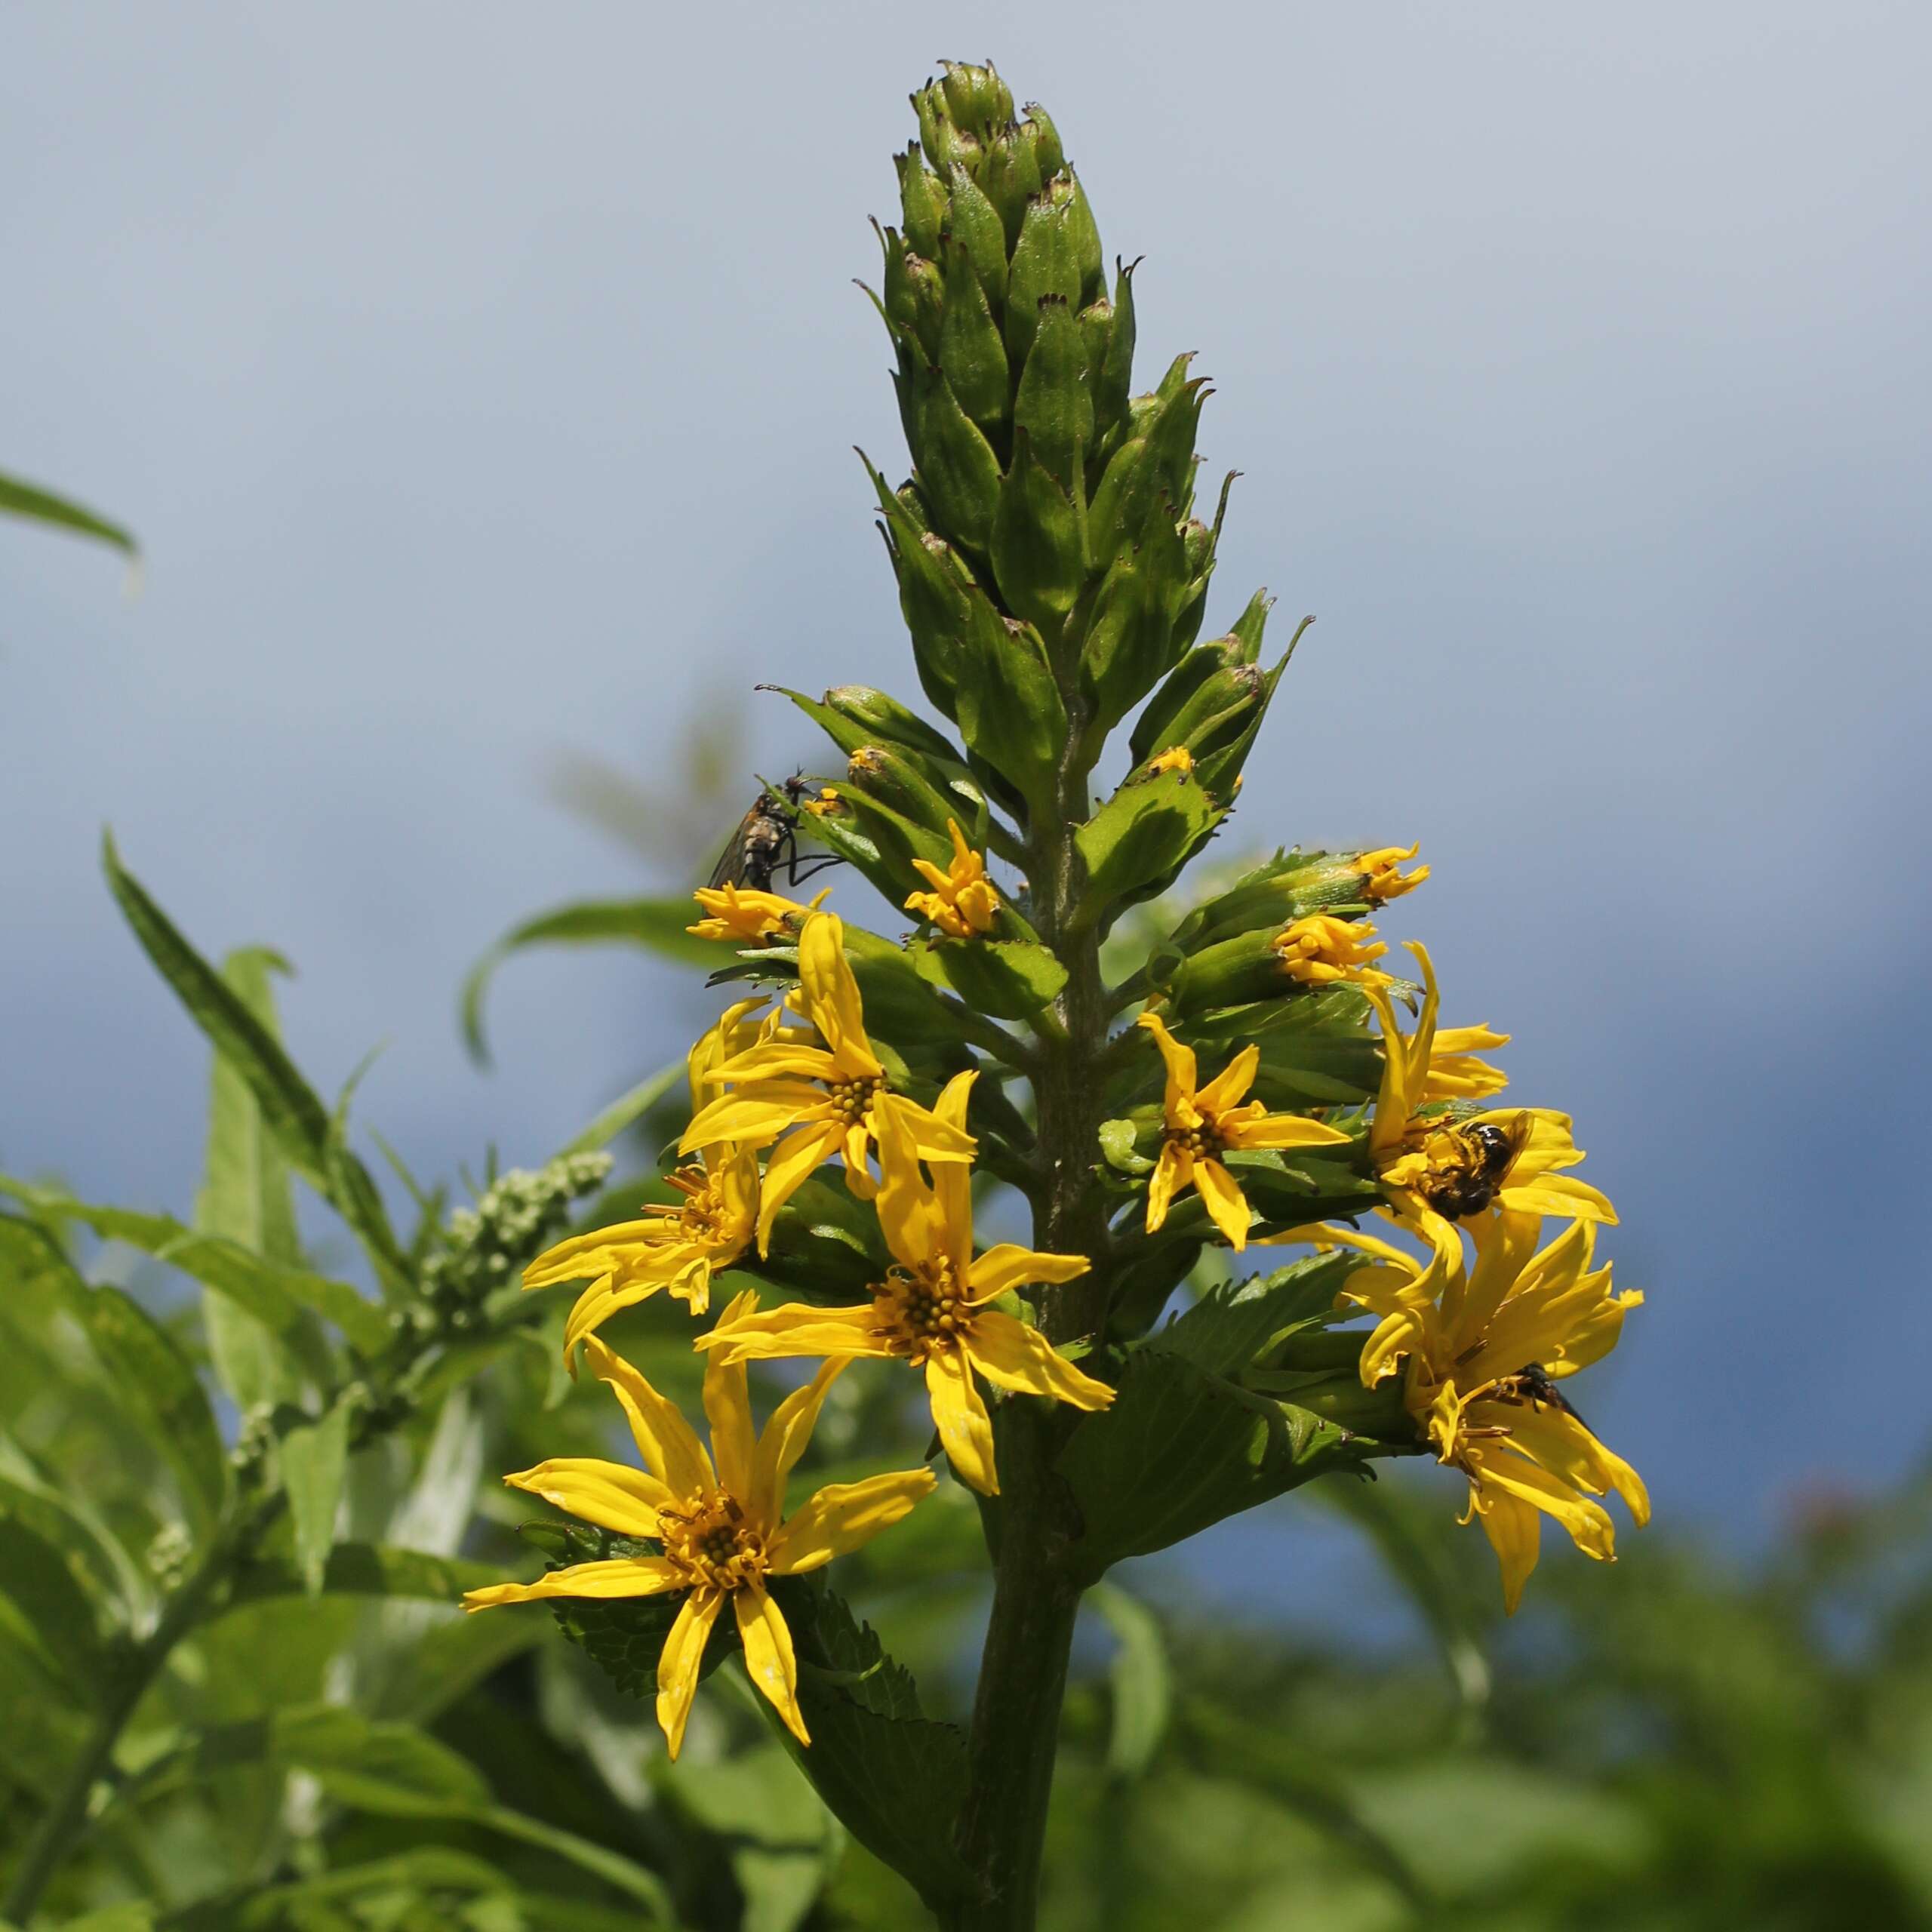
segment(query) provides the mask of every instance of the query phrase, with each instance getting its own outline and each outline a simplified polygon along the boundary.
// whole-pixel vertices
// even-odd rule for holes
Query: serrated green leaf
[[[316,1420],[296,1424],[281,1435],[279,1454],[282,1481],[288,1498],[296,1567],[309,1595],[320,1594],[334,1536],[348,1460],[349,1417],[347,1407],[338,1404]]]
[[[1146,1347],[1182,1356],[1211,1375],[1231,1376],[1251,1364],[1290,1332],[1334,1319],[1336,1294],[1359,1258],[1344,1253],[1309,1257],[1278,1270],[1218,1285],[1147,1340]]]
[[[136,540],[128,530],[74,501],[10,474],[0,472],[0,513],[45,524],[100,540],[118,549],[131,558],[139,555]]]
[[[962,1892],[969,1880],[953,1844],[952,1831],[967,1787],[966,1740],[961,1730],[924,1718],[911,1675],[887,1655],[878,1638],[830,1589],[800,1583],[778,1592],[799,1659],[798,1700],[814,1743],[804,1748],[778,1725],[779,1739],[833,1814],[862,1844],[905,1878],[937,1914]]]
[[[1210,795],[1183,772],[1168,771],[1121,786],[1078,833],[1075,841],[1088,872],[1082,920],[1097,922],[1111,909],[1158,889],[1209,837],[1226,814]]]
[[[958,994],[972,1010],[998,1019],[1025,1019],[1052,1002],[1066,984],[1068,971],[1048,948],[1035,943],[938,937],[913,941],[906,950],[917,971],[934,985]]]
[[[1077,1574],[1091,1584],[1121,1559],[1155,1552],[1329,1471],[1358,1465],[1380,1447],[1304,1411],[1252,1395],[1180,1356],[1144,1344],[1130,1351],[1115,1401],[1108,1410],[1082,1417],[1055,1465],[1072,1491],[1084,1521],[1084,1535],[1071,1555]]]
[[[511,928],[473,967],[463,983],[460,1004],[464,1039],[473,1057],[487,1065],[490,1057],[483,1024],[483,1008],[490,983],[500,966],[515,953],[534,946],[624,943],[638,946],[681,964],[708,965],[718,962],[721,949],[716,943],[695,937],[685,929],[699,918],[698,909],[689,896],[574,903],[534,916]]]
[[[1121,1589],[1104,1582],[1090,1591],[1087,1601],[1105,1618],[1118,1642],[1109,1668],[1114,1713],[1106,1758],[1108,1770],[1115,1777],[1132,1780],[1143,1776],[1152,1762],[1167,1730],[1173,1703],[1173,1674],[1159,1622],[1146,1606]]]

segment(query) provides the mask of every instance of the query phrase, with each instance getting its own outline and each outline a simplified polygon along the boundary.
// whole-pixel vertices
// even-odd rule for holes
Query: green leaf
[[[981,553],[989,539],[1000,484],[1000,465],[985,436],[963,408],[944,375],[936,369],[915,368],[911,380],[918,431],[916,452],[917,478],[941,528],[957,541]]]
[[[715,964],[721,955],[718,943],[696,938],[685,929],[698,918],[697,909],[689,896],[574,903],[530,918],[509,931],[478,961],[465,980],[460,998],[463,1036],[471,1054],[481,1064],[491,1058],[483,1025],[483,1007],[489,986],[498,968],[514,953],[537,945],[583,945],[620,943],[637,945],[682,964]]]
[[[664,1886],[654,1875],[617,1852],[495,1803],[481,1774],[461,1755],[407,1724],[372,1720],[340,1706],[310,1706],[206,1731],[149,1776],[156,1781],[178,1781],[263,1762],[307,1770],[337,1802],[380,1816],[406,1819],[441,1819],[469,1824],[549,1853],[595,1875],[649,1909],[657,1923],[677,1922]]]
[[[1232,1376],[1250,1365],[1290,1333],[1333,1320],[1336,1294],[1360,1259],[1340,1252],[1308,1258],[1269,1273],[1219,1284],[1148,1340],[1146,1347],[1181,1356],[1211,1375]]]
[[[1225,815],[1222,808],[1186,774],[1171,771],[1122,786],[1076,835],[1076,844],[1088,872],[1081,919],[1091,924],[1132,900],[1151,896],[1208,839]]]
[[[1068,971],[1050,949],[1038,943],[937,937],[913,941],[906,950],[917,971],[932,984],[958,994],[972,1010],[998,1019],[1025,1019],[1050,1004],[1066,984]]]
[[[1009,380],[1006,353],[968,250],[961,245],[943,240],[945,286],[937,361],[961,410],[983,429],[990,429],[1005,420],[1009,401]]]
[[[1115,1401],[1108,1410],[1082,1417],[1055,1465],[1073,1491],[1085,1528],[1070,1556],[1078,1574],[1091,1584],[1124,1557],[1152,1553],[1331,1470],[1356,1466],[1380,1447],[1306,1411],[1253,1395],[1177,1355],[1144,1345],[1130,1351]]]
[[[681,1060],[671,1063],[612,1102],[551,1158],[561,1161],[581,1154],[600,1152],[645,1115],[685,1076],[686,1064]]]
[[[357,1348],[367,1354],[386,1346],[390,1336],[387,1315],[349,1283],[268,1262],[229,1240],[197,1232],[168,1217],[80,1202],[62,1194],[0,1176],[0,1189],[43,1215],[78,1222],[103,1238],[123,1241],[194,1278],[278,1334],[295,1338],[305,1313],[311,1310],[334,1323]]]
[[[0,472],[0,513],[57,527],[110,544],[131,558],[139,555],[136,540],[128,530],[82,506],[10,474]]]
[[[75,1583],[91,1602],[109,1607],[116,1621],[125,1622],[128,1614],[148,1597],[144,1580],[134,1571],[126,1552],[113,1540],[112,1533],[76,1498],[72,1501],[50,1488],[36,1486],[26,1478],[23,1457],[21,1476],[0,1473],[0,1520],[16,1521],[59,1552]]]
[[[326,1594],[417,1599],[454,1604],[466,1591],[502,1580],[500,1566],[387,1546],[343,1542],[328,1549],[321,1576],[319,1590]],[[312,1594],[306,1575],[292,1558],[271,1552],[259,1555],[238,1573],[232,1586],[229,1601],[237,1604],[269,1597]]]
[[[1050,297],[1039,303],[1037,334],[1021,378],[1014,404],[1015,427],[1026,432],[1041,466],[1069,493],[1082,473],[1084,453],[1092,447],[1094,432],[1094,414],[1080,329],[1066,301]]]
[[[316,1188],[328,1192],[328,1112],[272,1035],[246,1003],[198,953],[136,880],[121,866],[111,833],[103,836],[103,863],[111,891],[145,951],[220,1054],[237,1069],[254,1095],[262,1117],[298,1171]]]
[[[103,1681],[103,1651],[97,1614],[70,1559],[59,1544],[43,1537],[19,1516],[10,1513],[0,1518],[0,1592],[20,1614],[81,1701],[91,1705]]]
[[[285,1266],[297,1267],[301,1258],[291,1188],[285,1161],[248,1084],[224,1056],[212,1055],[209,1122],[204,1181],[196,1202],[195,1223],[202,1234],[235,1242],[252,1255]],[[298,1312],[263,1318],[217,1289],[202,1298],[204,1325],[216,1374],[243,1411],[297,1399],[303,1384],[297,1356],[317,1367],[326,1361],[326,1351],[311,1321]],[[272,1036],[279,1038],[269,975],[288,968],[278,955],[263,948],[232,952],[222,963],[221,977]]]
[[[966,1740],[961,1730],[923,1717],[911,1675],[887,1655],[877,1637],[829,1589],[800,1584],[784,1589],[780,1597],[801,1663],[798,1694],[813,1744],[803,1748],[774,1721],[780,1740],[830,1810],[862,1844],[905,1878],[937,1914],[964,1890],[970,1880],[953,1845],[952,1832],[967,1789]]]
[[[1077,598],[1083,575],[1080,531],[1075,507],[1063,489],[1033,456],[1027,433],[1023,429],[1016,436],[1014,457],[1001,485],[991,540],[992,562],[1002,595],[1010,608],[1053,638]]]
[[[126,1902],[93,1911],[65,1923],[60,1932],[152,1932],[155,1923],[155,1906],[146,1902]]]
[[[320,1594],[334,1537],[348,1461],[349,1414],[346,1406],[338,1403],[318,1420],[291,1426],[281,1436],[279,1449],[281,1477],[288,1498],[297,1567],[309,1595]]]
[[[1173,1675],[1159,1623],[1144,1604],[1115,1586],[1103,1583],[1090,1591],[1088,1601],[1107,1620],[1119,1645],[1109,1666],[1114,1718],[1106,1758],[1109,1771],[1117,1778],[1140,1778],[1149,1767],[1167,1730],[1173,1704]]]

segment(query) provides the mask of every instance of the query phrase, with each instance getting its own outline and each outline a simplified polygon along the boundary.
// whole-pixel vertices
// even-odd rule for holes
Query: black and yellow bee
[[[1524,1112],[1506,1122],[1481,1122],[1454,1129],[1460,1158],[1429,1176],[1420,1190],[1432,1207],[1451,1220],[1483,1212],[1489,1207],[1527,1142],[1532,1128],[1532,1115]]]

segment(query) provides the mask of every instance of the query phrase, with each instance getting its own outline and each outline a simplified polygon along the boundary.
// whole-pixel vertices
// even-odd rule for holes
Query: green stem
[[[998,1454],[1001,1484],[992,1605],[981,1663],[969,1745],[969,1786],[957,1839],[976,1889],[952,1914],[952,1932],[1032,1932],[1065,1681],[1080,1595],[1061,1559],[1079,1530],[1071,1497],[1052,1466],[1078,1416],[1055,1406],[1021,1398],[1001,1405]],[[1077,930],[1076,909],[1084,883],[1073,835],[1086,816],[1089,758],[1077,733],[1071,733],[1051,814],[1035,827],[1028,858],[1036,924],[1069,973],[1049,1024],[1041,1027],[1034,1084],[1038,1111],[1037,1162],[1044,1181],[1034,1195],[1034,1244],[1044,1251],[1087,1254],[1094,1264],[1086,1278],[1041,1294],[1041,1324],[1055,1343],[1100,1332],[1106,1303],[1109,1245],[1105,1201],[1093,1175],[1101,1110],[1098,1066],[1106,1044],[1107,1012],[1097,942],[1091,930]]]
[[[155,1629],[130,1651],[124,1653],[86,1743],[56,1789],[48,1808],[42,1815],[0,1909],[0,1918],[24,1927],[52,1877],[88,1823],[88,1807],[94,1785],[109,1768],[122,1732],[176,1647],[199,1620],[209,1599],[225,1583],[235,1562],[278,1512],[285,1499],[277,1495],[217,1537],[200,1564],[167,1602]]]

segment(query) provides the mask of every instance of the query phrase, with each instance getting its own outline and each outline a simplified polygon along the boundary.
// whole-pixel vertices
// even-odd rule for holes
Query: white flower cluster
[[[424,1262],[422,1278],[426,1298],[441,1308],[466,1307],[506,1283],[563,1229],[571,1202],[599,1187],[612,1169],[612,1157],[604,1152],[563,1155],[536,1171],[512,1169],[494,1181],[472,1208],[456,1209],[449,1217],[439,1245]]]

